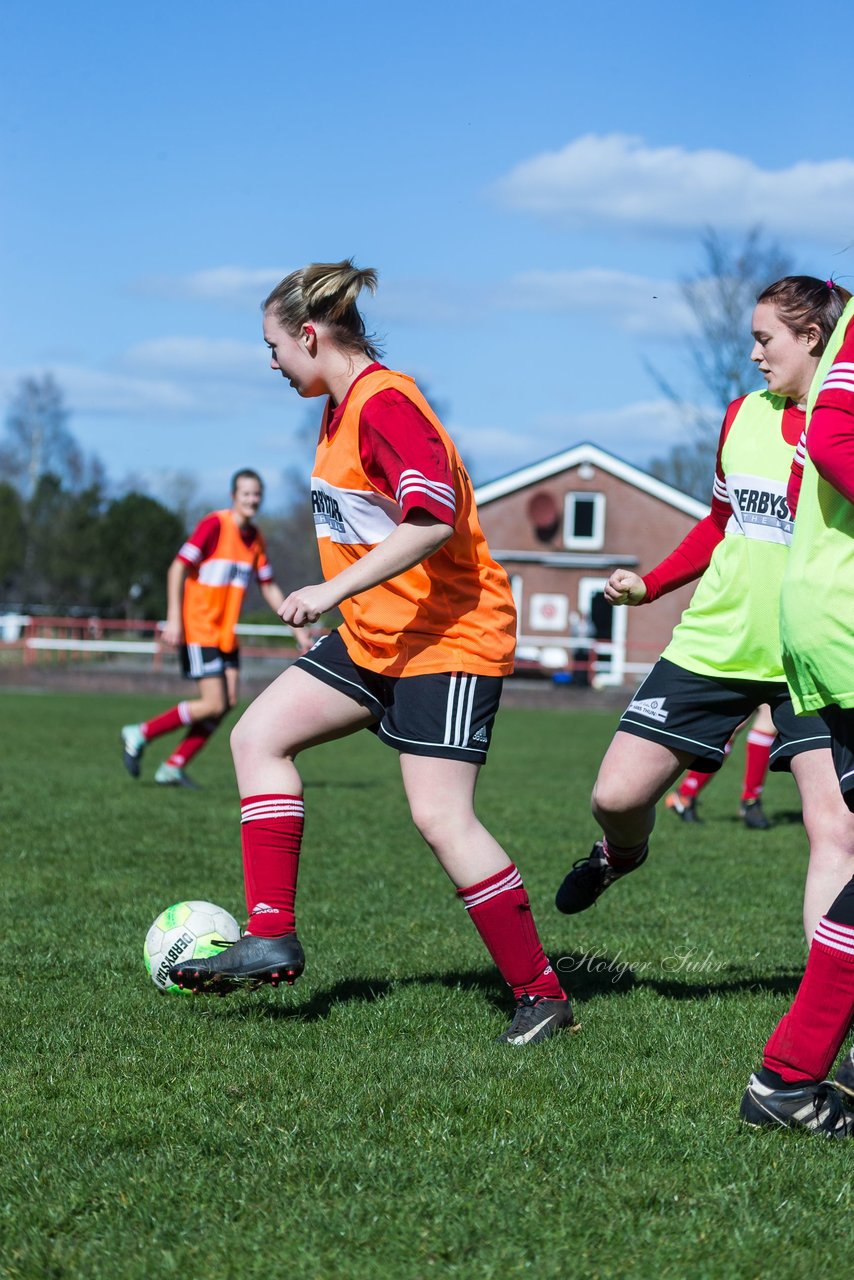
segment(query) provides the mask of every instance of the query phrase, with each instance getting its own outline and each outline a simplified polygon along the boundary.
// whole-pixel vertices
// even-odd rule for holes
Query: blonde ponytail
[[[282,326],[295,336],[306,322],[314,321],[327,327],[334,341],[345,349],[363,352],[373,360],[379,358],[380,350],[366,333],[364,322],[355,302],[363,288],[375,294],[378,280],[377,270],[371,268],[359,269],[351,259],[333,263],[315,263],[291,273],[274,288],[262,305],[264,311],[271,309]]]
[[[350,259],[333,264],[313,264],[303,269],[302,276],[303,295],[310,317],[319,321],[336,322],[354,305],[363,288],[367,288],[372,294],[376,292],[378,276],[375,269],[357,269]]]

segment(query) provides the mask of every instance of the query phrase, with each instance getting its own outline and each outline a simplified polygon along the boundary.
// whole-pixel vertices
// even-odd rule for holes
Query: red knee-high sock
[[[211,735],[219,725],[219,720],[208,719],[198,722],[192,726],[185,737],[170,755],[166,763],[183,769],[207,743]]]
[[[803,978],[791,1008],[781,1020],[765,1047],[763,1066],[779,1074],[786,1083],[824,1080],[837,1055],[854,1017],[854,926],[836,923],[824,917],[816,928]]]
[[[190,725],[192,721],[189,709],[189,705],[185,700],[176,706],[144,723],[140,727],[144,737],[149,740],[175,730],[182,725]]]
[[[746,759],[742,793],[742,802],[758,799],[762,792],[768,770],[771,748],[775,739],[775,735],[756,730],[750,730],[747,736]]]
[[[241,825],[246,901],[250,919],[247,932],[260,937],[273,937],[295,932],[295,901],[300,849],[304,823],[304,805],[301,797],[281,794],[249,796],[241,800]]]
[[[502,976],[511,988],[516,999],[526,994],[561,1000],[566,997],[543,950],[532,915],[528,897],[514,863],[507,868],[476,884],[457,890],[473,922]]]
[[[691,770],[685,774],[678,789],[678,795],[684,801],[693,801],[699,794],[712,780],[715,774]]]
[[[606,837],[603,836],[602,844],[606,862],[616,870],[627,871],[637,866],[648,850],[648,840],[634,846],[622,847],[616,845]]]

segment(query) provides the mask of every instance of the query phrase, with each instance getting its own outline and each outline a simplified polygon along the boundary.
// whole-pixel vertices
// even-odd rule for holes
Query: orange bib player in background
[[[190,990],[227,992],[237,985],[296,980],[305,960],[296,932],[295,895],[303,826],[303,787],[294,760],[304,748],[367,728],[397,752],[413,821],[454,885],[516,1001],[515,1016],[498,1040],[518,1047],[536,1043],[573,1024],[571,1007],[540,943],[519,871],[473,811],[477,776],[487,754],[504,676],[512,670],[516,615],[507,575],[490,555],[478,522],[470,479],[448,434],[410,378],[382,367],[355,304],[361,288],[376,286],[376,273],[345,262],[309,266],[285,278],[265,301],[264,331],[274,367],[303,398],[327,396],[313,474],[312,501],[325,581],[290,593],[279,613],[292,626],[306,626],[337,606],[345,619],[340,629],[323,638],[253,703],[231,735],[241,806],[248,932],[224,954],[171,970],[173,981]]]
[[[178,553],[178,561],[190,568],[183,581],[182,619],[184,646],[199,649],[214,648],[227,657],[238,650],[236,628],[247,588],[254,576],[262,585],[271,581],[273,577],[262,536],[252,523],[240,525],[232,510],[226,509],[209,514]]]
[[[167,646],[178,648],[184,675],[198,682],[198,698],[181,702],[149,721],[124,726],[121,732],[124,764],[131,777],[139,777],[144,749],[150,740],[184,727],[187,734],[154,775],[160,785],[196,786],[184,771],[237,701],[239,692],[239,651],[235,632],[246,590],[255,576],[265,601],[276,612],[284,599],[267,559],[263,538],[253,521],[263,499],[263,483],[256,472],[242,469],[232,479],[232,507],[207,514],[181,548],[169,569],[167,580],[168,616],[161,638]],[[307,633],[299,632],[296,638],[301,649],[308,647]]]

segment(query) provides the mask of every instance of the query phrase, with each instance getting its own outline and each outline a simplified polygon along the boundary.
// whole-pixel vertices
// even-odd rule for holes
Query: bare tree
[[[85,466],[81,452],[67,426],[68,414],[60,388],[49,373],[41,377],[29,377],[22,379],[10,405],[6,420],[6,438],[0,446],[0,464],[9,480],[16,484],[25,502],[32,498],[41,476],[49,472],[71,486],[80,483]]]
[[[790,259],[778,244],[765,241],[761,227],[751,229],[739,245],[726,240],[713,229],[707,229],[701,240],[704,261],[701,270],[681,283],[682,294],[696,321],[697,334],[686,342],[689,361],[702,398],[710,407],[704,407],[680,393],[653,366],[647,366],[662,391],[678,410],[685,425],[685,437],[663,457],[655,458],[649,463],[651,473],[702,500],[709,497],[721,419],[726,408],[733,400],[761,386],[761,379],[749,361],[750,317],[758,293],[769,284],[792,271]]]

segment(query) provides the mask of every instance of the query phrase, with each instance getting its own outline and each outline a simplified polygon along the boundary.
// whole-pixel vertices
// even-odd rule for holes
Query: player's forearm
[[[182,626],[182,618],[184,587],[189,567],[182,561],[176,558],[170,566],[167,575],[167,620],[172,626]]]
[[[393,533],[364,556],[332,579],[327,584],[335,597],[336,605],[347,599],[388,581],[427,559],[443,546],[453,534],[453,527],[434,520],[423,523],[407,520],[400,524]]]
[[[273,581],[269,581],[258,584],[262,596],[265,602],[274,612],[278,611],[284,601],[285,597],[277,583]]]

